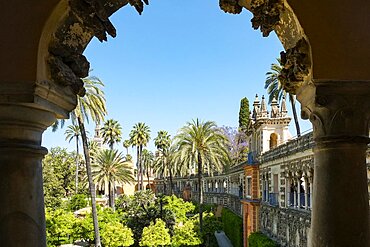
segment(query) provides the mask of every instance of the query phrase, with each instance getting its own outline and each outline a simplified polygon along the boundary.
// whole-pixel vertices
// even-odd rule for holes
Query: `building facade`
[[[291,120],[287,113],[285,98],[278,106],[276,99],[272,101],[269,113],[263,96],[260,102],[256,95],[253,107],[248,135],[249,152],[247,161],[233,167],[228,172],[203,177],[204,203],[213,203],[229,208],[243,219],[244,241],[244,246],[248,247],[248,237],[252,232],[261,231],[280,244],[280,246],[299,247],[311,246],[309,242],[309,236],[311,232],[311,214],[313,205],[314,145],[313,133],[309,132],[297,138],[293,138],[289,132],[288,127]],[[198,197],[198,185],[196,174],[186,178],[174,178],[175,190],[178,196],[182,196],[186,199],[196,201]],[[368,185],[370,190],[370,150],[368,147],[367,158]],[[163,179],[155,180],[157,191],[163,193]]]

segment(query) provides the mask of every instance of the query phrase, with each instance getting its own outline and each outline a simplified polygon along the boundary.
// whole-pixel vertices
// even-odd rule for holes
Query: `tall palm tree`
[[[267,91],[269,95],[269,103],[271,103],[274,98],[278,100],[280,102],[282,98],[286,98],[287,94],[288,95],[290,103],[291,103],[292,110],[295,123],[297,135],[299,138],[300,134],[301,136],[299,123],[296,110],[295,105],[296,100],[295,95],[289,93],[284,90],[283,85],[285,83],[281,83],[286,79],[281,75],[282,68],[280,58],[276,58],[278,63],[274,64],[271,64],[271,71],[270,71],[266,73],[265,88]]]
[[[167,131],[161,130],[159,132],[158,130],[157,136],[158,137],[154,138],[155,146],[156,146],[159,151],[160,149],[160,151],[170,147],[171,143],[171,138]]]
[[[109,205],[114,211],[115,207],[113,189],[112,187],[116,181],[121,184],[126,183],[130,183],[134,181],[129,163],[125,159],[124,155],[116,150],[102,150],[98,155],[92,167],[94,180],[99,186],[104,186],[102,185],[108,184],[109,196]]]
[[[172,170],[170,166],[171,160],[172,150],[170,150],[171,142],[171,138],[167,131],[162,130],[158,132],[157,137],[153,140],[155,141],[155,145],[158,150],[157,165],[163,166],[159,169],[162,170],[162,175],[166,175],[167,171],[169,176],[170,182],[170,195],[172,195],[173,191],[172,174]]]
[[[110,120],[105,121],[104,125],[101,129],[102,132],[103,142],[108,144],[111,150],[113,150],[113,147],[115,143],[119,143],[121,140],[122,133],[121,132],[122,128],[118,121],[112,119],[108,119]]]
[[[78,194],[78,183],[79,165],[79,139],[81,135],[79,126],[77,125],[70,125],[66,128],[68,129],[65,131],[66,138],[64,138],[70,142],[74,139],[75,139],[76,143],[76,156],[75,160],[76,164],[75,181],[75,194]]]
[[[169,177],[169,194],[172,195],[173,193],[173,176],[176,175],[179,162],[178,163],[179,159],[176,159],[177,149],[176,151],[176,146],[172,145],[171,146],[161,150],[161,151],[158,150],[157,154],[158,154],[155,160],[154,166],[157,173],[161,174],[161,177],[163,177],[165,183],[164,184],[164,190],[166,193],[166,177]]]
[[[124,140],[123,142],[123,146],[126,150],[126,155],[128,155],[128,149],[130,146],[131,145],[130,140]]]
[[[101,247],[100,235],[99,230],[97,215],[96,202],[96,193],[95,186],[92,179],[91,168],[91,164],[88,146],[88,142],[85,128],[84,123],[85,121],[89,122],[90,117],[97,125],[102,121],[107,113],[106,106],[106,102],[103,90],[101,89],[105,86],[99,78],[92,76],[83,79],[84,85],[86,91],[85,96],[77,98],[77,104],[75,109],[71,112],[70,116],[74,124],[77,122],[80,129],[83,148],[85,160],[86,170],[91,197],[92,213],[94,227],[95,245],[97,247]],[[55,131],[59,126],[62,127],[65,121],[61,120],[62,121],[56,121],[53,126],[53,131]]]
[[[217,126],[215,122],[211,121],[204,122],[197,119],[189,122],[182,128],[180,130],[178,134],[175,138],[181,157],[183,164],[197,164],[197,169],[199,193],[199,215],[200,231],[202,231],[203,222],[202,215],[203,193],[202,184],[203,170],[204,166],[208,166],[211,169],[221,171],[225,163],[229,158],[227,146],[227,138]]]
[[[143,149],[142,156],[143,169],[146,174],[149,188],[151,188],[150,185],[150,175],[152,172],[154,168],[154,156],[152,152],[146,149]]]
[[[145,123],[139,122],[133,126],[133,128],[130,133],[130,142],[132,146],[136,146],[137,148],[137,170],[138,168],[137,177],[139,190],[143,190],[143,171],[141,163],[141,156],[143,147],[145,147],[148,143],[150,139],[150,129]]]

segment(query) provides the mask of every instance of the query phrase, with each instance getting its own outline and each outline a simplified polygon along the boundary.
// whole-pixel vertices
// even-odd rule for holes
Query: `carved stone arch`
[[[283,66],[282,73],[281,73],[285,80],[283,85],[284,89],[290,93],[296,94],[298,89],[305,83],[309,83],[311,81],[312,73],[312,54],[308,38],[303,29],[297,16],[290,5],[287,0],[220,0],[220,6],[226,13],[238,14],[241,12],[243,7],[250,11],[254,15],[251,20],[253,29],[260,29],[264,37],[268,36],[274,30],[286,51],[281,52],[281,62]]]
[[[107,40],[107,35],[114,37],[116,36],[116,31],[113,25],[109,20],[110,16],[119,9],[129,3],[136,8],[140,15],[143,10],[143,2],[131,0],[107,0],[103,1],[99,0],[62,0],[57,3],[44,24],[41,34],[37,54],[37,72],[36,76],[38,103],[50,107],[49,102],[56,105],[61,106],[54,109],[58,118],[64,118],[68,117],[68,113],[75,107],[77,95],[84,95],[84,91],[82,78],[88,75],[90,65],[87,59],[83,54],[86,47],[94,36],[102,42]],[[148,0],[142,0],[147,4]],[[63,102],[59,102],[61,98]]]

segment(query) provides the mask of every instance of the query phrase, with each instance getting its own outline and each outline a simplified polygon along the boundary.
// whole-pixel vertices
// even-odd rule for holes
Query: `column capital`
[[[316,142],[324,143],[328,141],[334,141],[338,143],[344,142],[367,143],[370,141],[368,137],[369,132],[368,125],[370,117],[370,81],[343,81],[321,80],[314,80],[314,82],[306,84],[299,89],[297,93],[297,97],[301,103],[302,107],[301,115],[303,119],[308,119],[312,122],[314,129],[314,137]]]
[[[0,104],[0,147],[3,148],[10,145],[22,147],[28,146],[34,149],[43,149],[41,147],[42,133],[55,121],[56,117],[55,113],[36,106],[35,104]]]

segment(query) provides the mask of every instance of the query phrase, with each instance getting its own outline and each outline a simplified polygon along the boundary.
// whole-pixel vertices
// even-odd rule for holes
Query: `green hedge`
[[[250,247],[278,247],[279,245],[265,235],[259,232],[255,232],[251,234],[250,235],[248,240],[249,246]]]
[[[243,225],[242,218],[237,215],[230,210],[225,208],[223,208],[221,217],[223,224],[225,233],[231,241],[234,247],[243,247]]]

